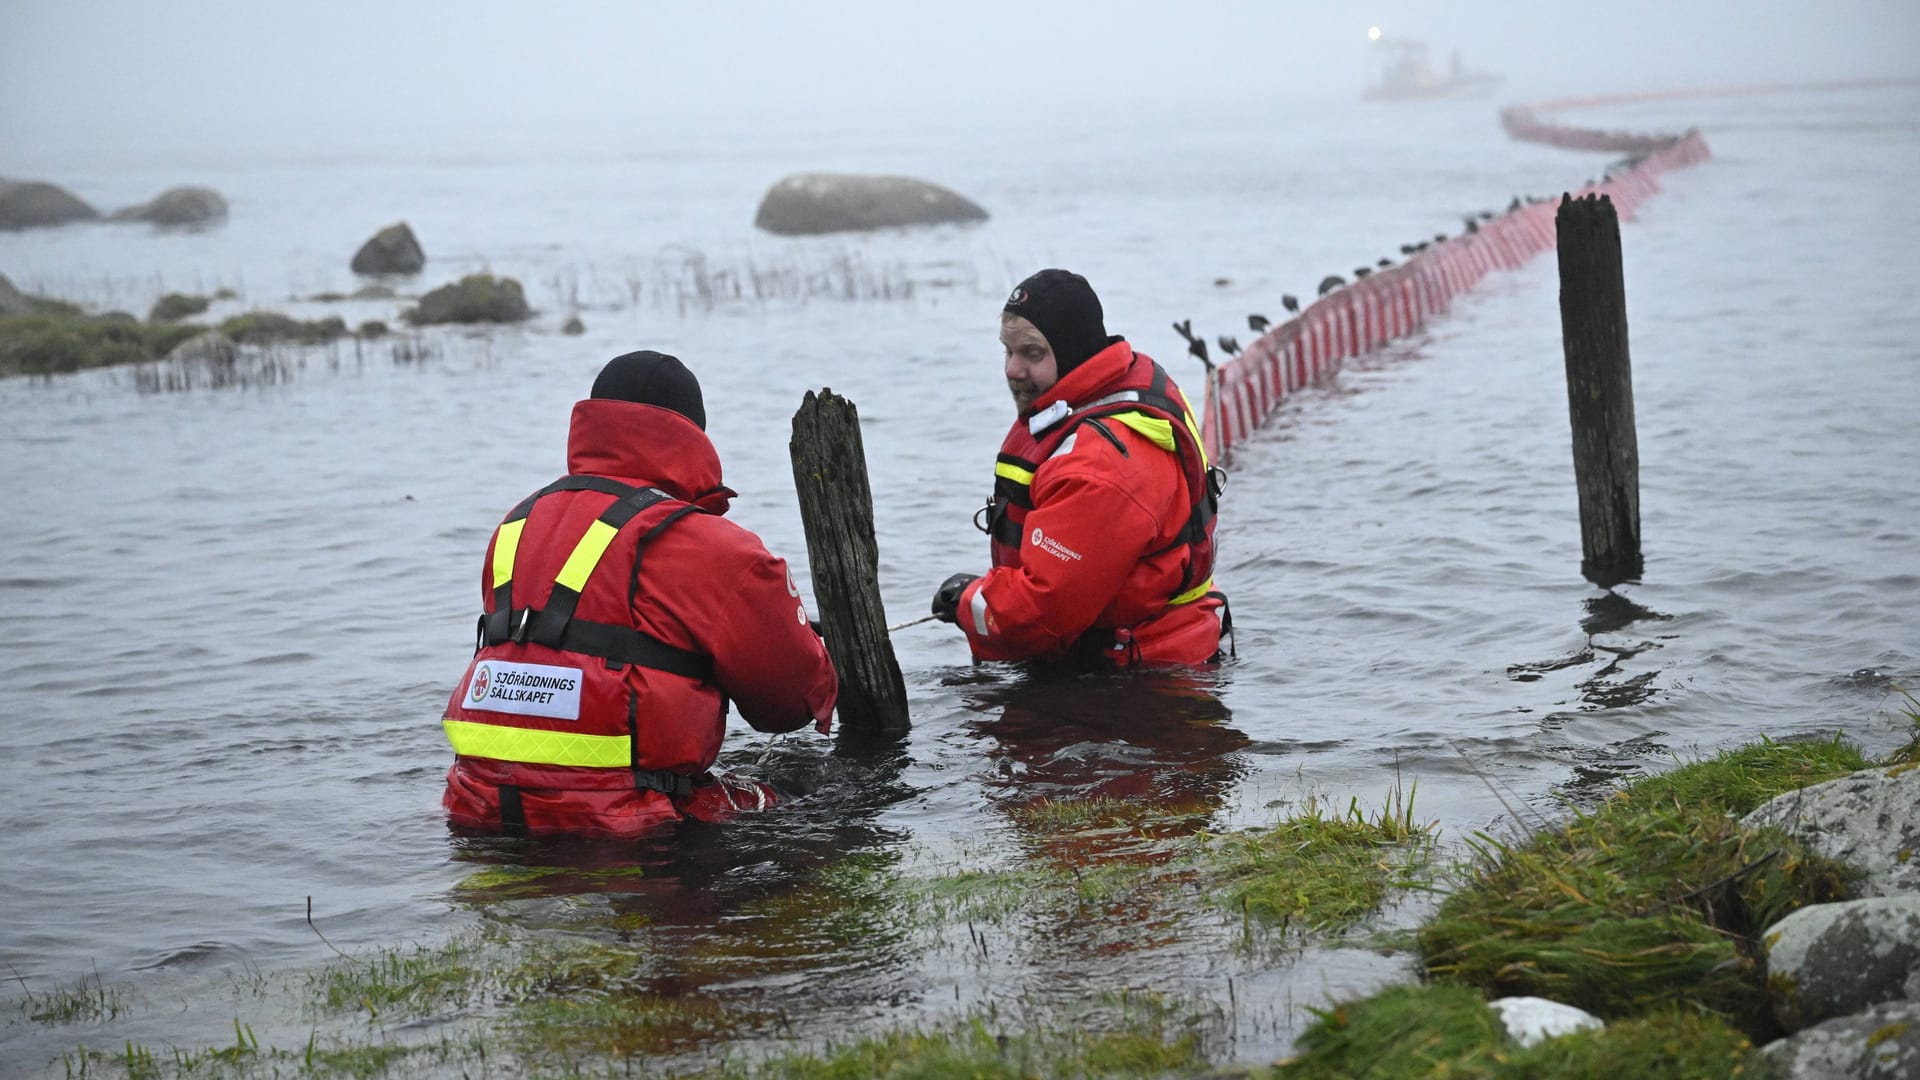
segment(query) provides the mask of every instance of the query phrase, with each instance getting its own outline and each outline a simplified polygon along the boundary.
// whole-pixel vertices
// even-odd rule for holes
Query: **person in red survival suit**
[[[932,601],[933,614],[963,629],[975,660],[1057,660],[1119,667],[1204,664],[1218,658],[1223,632],[1230,630],[1225,597],[1213,586],[1213,527],[1221,474],[1209,467],[1187,399],[1159,365],[1105,329],[1102,306],[1084,276],[1049,268],[1032,275],[1012,292],[1000,316],[1005,375],[1019,412],[997,456],[994,494],[977,520],[991,537],[992,568],[984,577],[957,573],[941,584]]]
[[[478,650],[449,702],[443,723],[455,754],[443,801],[451,824],[463,829],[520,834],[631,837],[654,832],[686,817],[712,821],[770,804],[775,794],[765,785],[709,775],[723,737],[728,700],[757,731],[787,733],[813,721],[826,733],[838,690],[836,674],[783,560],[772,556],[754,534],[721,518],[735,493],[721,485],[721,462],[704,432],[705,414],[699,383],[676,357],[641,350],[612,359],[571,415],[567,475],[521,502],[495,531],[485,559]]]

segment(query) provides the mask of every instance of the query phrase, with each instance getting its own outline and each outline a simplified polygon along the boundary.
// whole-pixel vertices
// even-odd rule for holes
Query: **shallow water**
[[[1375,804],[1397,780],[1418,784],[1417,811],[1456,838],[1609,778],[1759,736],[1840,730],[1876,749],[1895,741],[1896,686],[1920,684],[1920,509],[1913,499],[1920,333],[1911,260],[1920,211],[1905,189],[1920,159],[1920,94],[1898,88],[1641,105],[1576,118],[1618,128],[1703,128],[1717,159],[1671,176],[1624,234],[1642,469],[1646,580],[1612,599],[1581,581],[1551,258],[1491,278],[1434,325],[1291,400],[1236,453],[1219,536],[1240,656],[1216,675],[1150,687],[1030,683],[1007,669],[969,667],[957,634],[929,625],[896,636],[916,728],[899,748],[795,736],[774,749],[766,768],[820,790],[774,818],[619,851],[450,838],[436,805],[448,753],[435,720],[468,647],[480,554],[501,511],[560,470],[567,410],[605,358],[635,346],[676,351],[700,373],[740,522],[805,569],[784,443],[804,390],[827,385],[859,403],[875,495],[882,590],[895,620],[914,616],[947,573],[985,564],[985,541],[969,527],[1010,409],[998,382],[992,315],[1012,281],[1043,264],[1081,268],[1103,293],[1111,326],[1198,387],[1169,322],[1244,338],[1247,312],[1280,316],[1279,300],[1525,192],[1554,193],[1598,172],[1605,158],[1504,141],[1487,106],[1134,116],[1055,140],[1018,120],[907,131],[687,137],[664,145],[416,149],[397,156],[263,150],[242,166],[183,153],[164,160],[0,161],[9,175],[45,175],[108,207],[190,180],[228,193],[233,220],[197,235],[100,226],[0,236],[0,269],[23,288],[140,312],[164,289],[241,292],[216,315],[258,306],[391,319],[396,303],[286,304],[287,298],[354,287],[346,257],[377,226],[406,216],[430,253],[426,285],[483,266],[522,279],[541,315],[524,329],[426,334],[427,356],[403,364],[384,343],[286,354],[284,377],[256,386],[143,395],[123,370],[0,385],[6,488],[0,599],[15,629],[0,665],[12,701],[0,953],[27,989],[99,977],[138,987],[146,1006],[99,1029],[34,1025],[13,1009],[0,1033],[0,1070],[31,1071],[77,1044],[229,1042],[234,973],[304,969],[332,957],[305,914],[343,951],[438,939],[483,919],[602,932],[620,913],[646,916],[659,987],[857,1026],[1027,994],[1042,1001],[1148,984],[1216,1004],[1221,1054],[1253,1062],[1284,1051],[1303,1005],[1394,977],[1405,959],[1317,948],[1279,960],[1221,948],[1235,928],[1192,912],[1160,923],[1067,916],[988,943],[887,938],[784,940],[757,907],[849,850],[966,866],[1055,857],[1009,810],[1037,797],[1102,793],[1194,801],[1214,829],[1260,823],[1313,791]],[[817,167],[913,172],[946,181],[995,211],[982,227],[795,243],[752,232],[758,194],[786,170]],[[911,279],[912,298],[703,301],[684,266],[693,251],[713,270],[853,271],[856,295]],[[644,887],[564,878],[535,898],[504,900],[467,887],[478,866],[642,867]],[[736,724],[726,760],[749,769],[766,741]],[[312,1026],[286,1017],[279,1045],[300,1045]],[[577,300],[588,334],[555,332]]]

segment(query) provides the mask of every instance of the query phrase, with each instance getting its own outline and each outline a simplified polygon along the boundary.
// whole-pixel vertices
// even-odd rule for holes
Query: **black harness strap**
[[[495,589],[495,610],[481,615],[478,647],[531,640],[546,647],[593,656],[615,664],[633,664],[700,681],[712,681],[712,658],[668,644],[634,627],[574,618],[580,593],[556,582],[543,609],[515,609],[512,605],[512,576]],[[596,519],[617,531],[643,511],[673,497],[655,488],[640,488],[602,477],[570,474],[524,499],[504,521],[524,520],[540,497],[563,491],[595,491],[617,497]],[[629,586],[629,606],[637,592],[640,550],[667,526],[699,508],[690,504],[677,509],[650,529],[637,541],[633,577]]]

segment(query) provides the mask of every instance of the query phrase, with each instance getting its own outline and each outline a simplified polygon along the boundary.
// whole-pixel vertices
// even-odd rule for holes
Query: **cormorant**
[[[1284,308],[1290,313],[1296,313],[1300,310],[1298,301],[1292,294],[1283,294],[1281,301]]]
[[[1345,285],[1345,280],[1337,275],[1327,275],[1318,285],[1318,295],[1323,296]]]
[[[1229,356],[1237,356],[1241,350],[1236,338],[1223,334],[1218,337],[1218,343],[1222,351]]]
[[[1271,324],[1270,320],[1262,315],[1256,313],[1248,315],[1247,319],[1250,330],[1256,333],[1263,333]]]

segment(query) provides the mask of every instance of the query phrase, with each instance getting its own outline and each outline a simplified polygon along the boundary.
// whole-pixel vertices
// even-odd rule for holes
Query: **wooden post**
[[[1604,589],[1640,578],[1643,568],[1640,534],[1637,445],[1618,216],[1609,196],[1599,195],[1574,199],[1564,195],[1556,217],[1562,327],[1583,550],[1582,575]]]
[[[910,726],[903,678],[892,647],[877,584],[877,553],[870,487],[855,404],[824,389],[817,395],[809,390],[793,419],[790,449],[814,587],[827,647],[840,679],[838,711],[845,730],[865,732],[905,732]]]

